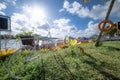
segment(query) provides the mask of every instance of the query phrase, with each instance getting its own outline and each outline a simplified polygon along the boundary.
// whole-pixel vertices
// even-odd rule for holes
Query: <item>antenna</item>
[[[51,36],[50,27],[51,26],[48,22],[47,20],[48,27],[47,31],[48,31],[47,37],[49,38],[53,37]]]
[[[54,42],[52,38],[52,36],[50,30],[51,25],[47,22],[48,26],[47,32],[48,30],[47,38],[48,36],[47,45],[48,43],[47,48],[52,49],[52,46],[55,46]]]

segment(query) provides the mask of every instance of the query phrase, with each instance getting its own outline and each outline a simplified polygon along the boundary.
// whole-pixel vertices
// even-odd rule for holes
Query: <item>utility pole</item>
[[[0,32],[0,51],[1,49],[1,30]]]
[[[117,34],[118,40],[119,42],[119,38],[120,30],[120,21],[118,21],[117,26]]]
[[[108,11],[106,15],[105,20],[108,20],[109,16],[114,4],[115,0],[112,0],[109,7]],[[97,48],[100,44],[99,43],[102,36],[102,33],[104,32],[100,32],[96,41],[95,45]],[[102,27],[103,28],[105,28],[106,23],[104,23]]]

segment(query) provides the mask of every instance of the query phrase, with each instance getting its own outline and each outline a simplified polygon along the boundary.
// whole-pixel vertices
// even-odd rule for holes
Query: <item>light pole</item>
[[[1,49],[1,30],[0,32],[0,51]]]
[[[119,36],[120,26],[120,22],[118,20],[117,29],[117,35],[119,41]]]

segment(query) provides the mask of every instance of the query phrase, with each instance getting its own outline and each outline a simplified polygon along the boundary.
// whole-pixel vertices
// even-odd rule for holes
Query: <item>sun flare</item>
[[[45,8],[38,6],[30,6],[32,7],[26,6],[24,9],[24,14],[25,12],[26,16],[28,16],[30,21],[33,23],[33,22],[37,23],[35,22],[45,22],[47,19],[47,13],[45,9]]]
[[[35,7],[34,6],[31,12],[31,15],[32,17],[38,19],[36,18],[43,19],[47,17],[46,12],[43,8]]]

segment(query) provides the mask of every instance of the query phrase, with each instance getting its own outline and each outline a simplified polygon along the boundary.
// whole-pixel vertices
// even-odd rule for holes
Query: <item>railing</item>
[[[118,37],[102,37],[101,41],[102,40],[105,41],[120,41],[120,36],[116,36]]]

